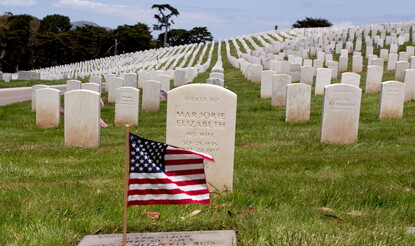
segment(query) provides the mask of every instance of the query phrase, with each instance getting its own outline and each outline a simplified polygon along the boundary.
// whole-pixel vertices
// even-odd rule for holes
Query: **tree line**
[[[164,32],[160,34],[157,40],[153,40],[150,27],[146,24],[140,23],[133,25],[123,25],[111,30],[98,26],[86,25],[73,27],[69,17],[56,14],[47,16],[40,20],[30,15],[14,15],[9,12],[0,17],[0,71],[7,72],[15,72],[21,70],[29,70],[37,68],[54,66],[99,58],[119,54],[144,50],[161,47],[165,46],[164,42],[165,38]],[[212,41],[213,37],[206,27],[196,27],[188,31],[183,29],[166,29],[168,33],[166,41],[168,45],[172,46],[202,42]]]

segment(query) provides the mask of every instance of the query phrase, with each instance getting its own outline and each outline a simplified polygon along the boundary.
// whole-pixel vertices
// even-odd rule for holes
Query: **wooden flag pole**
[[[126,232],[127,234],[127,223],[128,211],[127,207],[128,199],[128,190],[129,178],[130,152],[129,145],[130,147],[129,130],[129,125],[125,125],[125,157],[124,178],[124,201],[123,222],[123,246],[126,246],[127,237]]]

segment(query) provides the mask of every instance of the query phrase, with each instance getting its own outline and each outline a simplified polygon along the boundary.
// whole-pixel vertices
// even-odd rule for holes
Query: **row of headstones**
[[[321,131],[320,139],[322,142],[337,143],[351,143],[357,141],[357,133],[359,120],[361,96],[362,90],[356,86],[344,83],[324,85]],[[311,93],[311,86],[306,84],[298,83],[291,83],[291,76],[283,74],[273,75],[271,105],[275,107],[285,107],[285,122],[299,122],[308,121],[310,117]],[[398,119],[402,118],[404,102],[406,95],[404,83],[397,81],[387,81],[380,84],[380,97],[378,111],[378,119]],[[413,87],[415,84],[415,70],[411,71],[413,79]]]
[[[151,50],[144,53],[138,52],[138,57],[135,53],[110,57],[62,66],[41,69],[36,71],[42,74],[41,75],[42,79],[52,79],[83,78],[96,75],[101,76],[110,73],[116,73],[118,74],[141,70],[156,70],[160,69],[164,71],[169,67],[172,72],[176,67],[178,61],[182,58],[184,58],[178,66],[182,66],[187,62],[187,58],[191,57],[187,67],[191,67],[195,60],[197,52],[203,44],[204,48],[195,66],[199,70],[206,70],[210,63],[213,52],[209,52],[207,61],[202,65],[203,56],[205,55],[209,43],[202,44],[179,46],[180,47],[163,48],[161,51],[157,50]],[[212,44],[211,51],[213,51],[214,43],[213,41]],[[178,53],[174,52],[179,48]],[[161,67],[163,63],[165,65]]]
[[[211,189],[216,189],[220,191],[232,189],[236,112],[236,94],[222,87],[206,84],[191,84],[174,89],[168,92],[169,99],[167,107],[166,142],[173,145],[211,154],[217,162],[206,164],[206,178]],[[100,116],[101,112],[100,101],[100,93],[91,90],[77,89],[69,91],[64,94],[65,115],[64,120],[64,136],[65,146],[70,146],[87,148],[98,147],[100,143]],[[50,127],[59,125],[60,98],[58,90],[39,86],[36,92],[36,121],[38,126],[45,127]],[[117,88],[117,98],[115,107],[116,125],[131,125],[138,117],[139,90],[131,87]]]

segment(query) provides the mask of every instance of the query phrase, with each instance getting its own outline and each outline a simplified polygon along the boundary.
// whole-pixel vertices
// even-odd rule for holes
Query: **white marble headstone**
[[[149,80],[144,82],[143,89],[142,110],[145,111],[158,111],[160,108],[160,98],[161,84],[159,81],[153,80]]]
[[[100,103],[100,93],[88,90],[79,90],[75,90],[64,93],[64,105],[65,109],[64,124],[65,146],[83,147],[86,148],[98,147],[100,143],[100,114],[101,110]]]
[[[222,87],[206,84],[191,84],[168,91],[166,134],[166,142],[173,145],[210,154],[215,158],[215,163],[209,162],[205,164],[206,179],[211,191],[217,190],[221,191],[232,190],[235,135],[236,113],[236,104],[237,98],[236,94]]]
[[[36,125],[40,127],[54,127],[59,126],[60,118],[60,99],[59,90],[51,88],[44,88],[36,90]]]
[[[270,70],[267,70],[262,72],[261,81],[260,98],[271,98],[272,93],[272,89],[273,77],[276,73],[275,72]]]
[[[310,117],[311,92],[311,86],[307,84],[298,83],[294,84],[288,84],[286,87],[286,115],[285,122],[299,122],[308,121]]]
[[[362,90],[358,87],[346,84],[333,84],[331,85],[325,86],[324,91],[320,140],[323,142],[332,143],[352,143],[357,140],[359,120],[361,99]]]
[[[131,126],[134,125],[138,125],[139,109],[139,89],[132,87],[121,87],[116,89],[115,114],[115,125],[127,125]]]
[[[35,112],[36,110],[36,90],[50,87],[46,85],[35,85],[33,86],[32,87],[32,99],[31,108],[32,112]]]
[[[290,75],[282,74],[277,74],[273,76],[272,90],[271,101],[271,105],[275,107],[285,107],[286,99],[286,86],[292,82],[292,78]]]
[[[398,119],[402,118],[404,101],[405,95],[405,84],[401,82],[397,81],[388,81],[382,83],[380,96],[379,107],[378,115],[379,119]]]

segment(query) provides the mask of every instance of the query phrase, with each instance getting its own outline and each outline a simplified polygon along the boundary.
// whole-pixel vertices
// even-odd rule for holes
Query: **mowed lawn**
[[[360,118],[358,141],[352,144],[325,144],[319,142],[322,97],[312,95],[311,119],[304,123],[285,123],[285,109],[271,107],[270,99],[259,99],[260,86],[245,79],[239,70],[232,68],[227,61],[222,44],[226,86],[238,95],[237,121],[233,191],[221,194],[212,193],[211,205],[158,205],[129,207],[128,232],[151,232],[209,230],[236,230],[239,245],[415,245],[415,235],[407,233],[406,228],[415,225],[415,102],[405,103],[403,120],[377,120],[379,94],[363,94]],[[0,245],[77,245],[84,236],[95,233],[103,234],[122,233],[124,138],[124,127],[114,127],[114,105],[107,102],[101,117],[110,127],[101,130],[101,144],[99,148],[85,149],[64,146],[63,118],[58,128],[42,129],[35,126],[35,113],[30,111],[30,102],[0,107]],[[131,132],[158,141],[165,141],[166,103],[163,101],[160,112],[140,112],[139,126],[133,127]],[[141,212],[158,212],[162,215],[157,219],[149,218]],[[194,82],[204,82],[209,74],[200,74]],[[393,72],[386,72],[383,81],[393,79]],[[194,210],[202,210],[198,215],[190,216]],[[107,94],[103,93],[103,98],[106,103]]]

